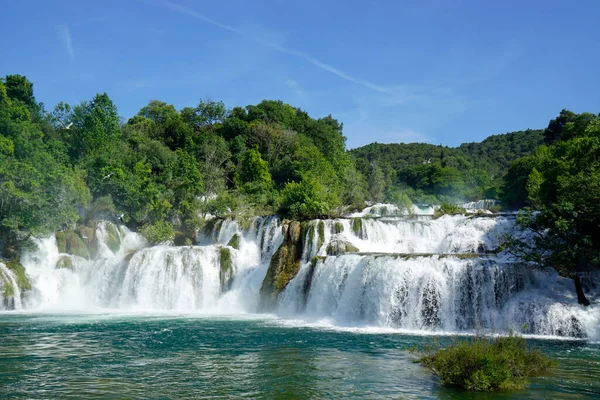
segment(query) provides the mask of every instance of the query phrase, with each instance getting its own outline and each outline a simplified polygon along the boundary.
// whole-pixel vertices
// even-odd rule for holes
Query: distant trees
[[[512,162],[520,157],[530,154],[542,143],[543,135],[541,130],[529,130],[487,137],[482,143],[466,143],[457,148],[452,148],[421,143],[397,144],[382,144],[374,143],[349,151],[355,158],[358,169],[372,183],[380,181],[380,171],[386,176],[383,200],[392,201],[388,194],[399,190],[404,192],[416,202],[423,203],[457,202],[480,199],[486,197],[498,198],[503,179]],[[381,199],[381,190],[369,193],[372,200]],[[372,165],[378,165],[380,170],[374,169]]]

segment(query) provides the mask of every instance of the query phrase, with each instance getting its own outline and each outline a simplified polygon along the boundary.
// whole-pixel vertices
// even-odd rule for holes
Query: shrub
[[[442,203],[440,207],[435,210],[435,216],[438,217],[445,215],[450,215],[463,214],[467,211],[465,209],[457,205],[455,205],[444,202],[445,203]]]
[[[334,195],[328,191],[328,189],[316,180],[308,178],[298,182],[288,182],[281,193],[282,201],[280,211],[283,215],[290,216],[297,219],[312,219],[329,215],[336,206],[338,202]]]
[[[522,337],[515,336],[511,333],[508,337],[499,337],[492,339],[478,337],[468,341],[461,341],[447,348],[435,352],[431,351],[419,360],[420,362],[441,378],[443,385],[458,386],[470,391],[489,391],[523,389],[527,384],[527,378],[543,375],[557,363],[538,350],[530,347]]]
[[[152,245],[158,244],[173,239],[174,233],[173,229],[171,224],[166,221],[158,221],[152,224],[146,224],[140,228],[140,232],[148,241]]]

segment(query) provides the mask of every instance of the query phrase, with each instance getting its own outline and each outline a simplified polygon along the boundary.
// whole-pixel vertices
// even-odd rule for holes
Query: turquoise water
[[[600,345],[577,341],[531,340],[534,344],[560,360],[560,366],[551,376],[534,380],[529,390],[507,394],[471,394],[440,387],[438,380],[414,362],[415,358],[406,348],[432,342],[432,337],[364,330],[341,330],[304,326],[283,320],[264,318],[122,315],[107,314],[85,315],[2,313],[0,317],[0,398],[97,399],[127,399],[240,398],[261,399],[348,398],[475,398],[546,398],[553,399],[600,398]],[[439,340],[443,345],[454,339],[442,336]]]

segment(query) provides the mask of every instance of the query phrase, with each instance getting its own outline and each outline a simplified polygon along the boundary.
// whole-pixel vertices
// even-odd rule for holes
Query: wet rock
[[[121,240],[118,228],[116,225],[110,222],[105,222],[105,227],[107,236],[106,239],[106,244],[110,250],[114,253],[118,252],[121,244]]]
[[[234,270],[231,252],[229,248],[223,246],[219,248],[219,261],[220,271],[219,278],[220,276],[221,293],[225,292],[230,289],[233,280],[234,274]]]
[[[57,232],[55,236],[56,236],[57,247],[58,247],[60,253],[75,255],[84,258],[89,259],[91,258],[90,253],[85,243],[80,235],[74,231],[69,230],[67,231]]]
[[[302,250],[302,235],[303,227],[299,221],[286,221],[282,227],[282,231],[284,236],[284,241],[272,257],[264,280],[260,289],[261,301],[261,307],[264,309],[271,309],[275,306],[277,297],[285,288],[296,275],[300,267]]]
[[[227,245],[235,249],[239,250],[240,246],[241,238],[240,234],[235,233],[233,236],[229,241]]]
[[[359,249],[346,240],[340,237],[334,237],[328,245],[326,250],[326,254],[330,256],[336,256],[348,253],[354,253],[359,252]]]
[[[66,255],[62,255],[58,260],[55,267],[57,269],[73,269],[73,262],[72,258]]]

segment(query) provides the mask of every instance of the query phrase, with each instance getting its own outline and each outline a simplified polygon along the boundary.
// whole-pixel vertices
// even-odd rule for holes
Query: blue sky
[[[452,146],[469,141],[479,141],[490,135],[528,128],[544,127],[563,107],[578,112],[600,112],[600,23],[600,0],[549,1],[415,0],[380,1],[278,0],[259,1],[125,0],[81,1],[71,0],[0,0],[0,34],[3,38],[0,62],[0,75],[22,73],[33,81],[37,99],[51,109],[59,100],[74,103],[89,99],[97,92],[107,92],[127,119],[154,98],[182,107],[195,105],[201,97],[224,101],[228,107],[253,104],[263,99],[279,99],[306,110],[314,118],[331,114],[343,122],[349,148],[376,141],[385,143],[422,141]]]

